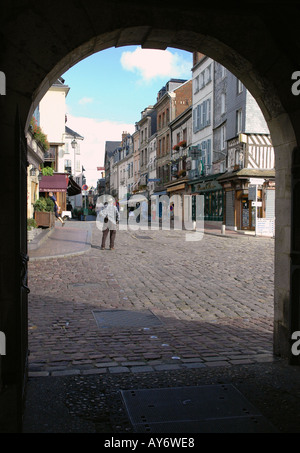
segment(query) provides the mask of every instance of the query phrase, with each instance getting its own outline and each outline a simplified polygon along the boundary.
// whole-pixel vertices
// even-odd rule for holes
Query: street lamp
[[[76,168],[76,154],[77,140],[76,142],[75,137],[71,143],[71,145],[74,150],[74,177],[76,176],[76,172],[75,174]]]

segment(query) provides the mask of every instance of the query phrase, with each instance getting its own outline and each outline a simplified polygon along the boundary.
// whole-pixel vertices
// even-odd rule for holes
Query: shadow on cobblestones
[[[272,354],[272,319],[258,318],[226,318],[211,320],[182,320],[168,316],[161,310],[138,310],[131,307],[121,308],[104,307],[87,301],[79,303],[65,300],[61,311],[62,301],[57,298],[44,296],[42,300],[35,297],[31,297],[31,319],[29,327],[30,361],[30,372],[57,375],[71,371],[79,373],[96,372],[100,373],[109,372],[142,370],[147,366],[148,371],[179,368],[222,366],[260,362],[273,359]],[[93,312],[98,312],[99,317],[113,314],[118,316],[113,318],[115,326],[97,324]],[[134,315],[141,324],[134,326],[127,325],[129,314]],[[149,318],[149,312],[158,322],[152,327],[150,323],[143,325],[141,320]],[[43,309],[48,312],[41,316]]]
[[[300,433],[299,403],[300,393],[300,368],[291,367],[280,361],[268,364],[238,365],[227,368],[218,368],[150,373],[95,376],[74,376],[66,377],[30,379],[28,389],[27,404],[24,423],[24,433],[125,433],[129,434],[133,431],[120,394],[120,390],[159,388],[166,388],[218,384],[231,384],[235,386],[274,426],[278,432],[287,433]]]

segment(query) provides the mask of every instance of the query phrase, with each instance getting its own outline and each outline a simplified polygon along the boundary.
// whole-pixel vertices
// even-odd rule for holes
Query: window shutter
[[[202,105],[198,105],[197,109],[198,109],[197,127],[197,131],[201,129],[201,115]]]
[[[206,141],[203,141],[201,144],[202,154],[201,152],[202,156],[202,161],[203,169],[205,172],[206,168],[206,151],[207,153],[206,146]]]
[[[206,120],[207,108],[207,104],[205,100],[202,105],[202,122],[201,126],[203,129],[206,125]]]
[[[197,132],[197,109],[196,107],[193,111],[193,131],[194,133]]]
[[[209,99],[206,101],[207,105],[206,122],[207,127],[209,124],[210,126],[211,120],[211,99]]]
[[[212,161],[211,156],[211,139],[208,139],[207,142],[207,165],[209,165],[210,166],[212,162],[210,161]]]

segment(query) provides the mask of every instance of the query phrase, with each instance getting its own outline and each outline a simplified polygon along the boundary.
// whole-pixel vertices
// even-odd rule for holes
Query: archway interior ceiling
[[[119,47],[129,45],[141,45],[146,48],[161,48],[173,47],[191,51],[200,51],[223,64],[241,80],[257,100],[267,120],[275,118],[285,111],[299,111],[299,102],[291,93],[291,73],[297,69],[299,54],[291,56],[288,45],[299,43],[299,38],[292,24],[296,24],[295,13],[291,8],[281,21],[282,15],[275,14],[278,4],[270,6],[270,2],[260,2],[260,6],[253,7],[249,2],[245,2],[236,10],[231,9],[230,5],[211,9],[199,4],[189,10],[176,2],[165,1],[162,7],[156,1],[150,7],[131,1],[104,1],[88,0],[84,1],[66,0],[60,4],[58,9],[49,2],[42,0],[35,5],[30,4],[30,9],[23,1],[7,2],[1,21],[2,38],[5,42],[1,70],[5,70],[8,88],[22,95],[36,105],[57,77],[83,59],[94,53],[110,47]]]

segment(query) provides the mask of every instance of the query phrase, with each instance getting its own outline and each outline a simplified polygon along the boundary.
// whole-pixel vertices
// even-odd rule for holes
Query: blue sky
[[[68,126],[86,138],[82,145],[82,160],[86,170],[87,181],[90,186],[95,185],[100,174],[96,172],[96,167],[104,164],[105,141],[115,141],[120,140],[123,131],[133,133],[135,122],[140,120],[142,110],[149,105],[155,105],[158,91],[165,85],[170,78],[180,78],[188,80],[192,77],[192,54],[178,49],[168,49],[164,51],[145,49],[135,46],[119,48],[111,48],[93,55],[82,61],[62,75],[70,89],[67,99]]]

